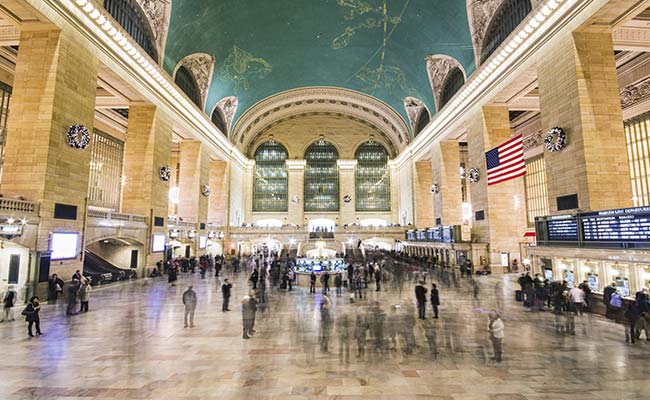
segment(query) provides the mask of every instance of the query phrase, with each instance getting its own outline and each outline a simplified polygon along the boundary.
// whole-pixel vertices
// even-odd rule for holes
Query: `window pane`
[[[356,176],[356,211],[390,211],[391,207],[390,200],[390,176],[387,164],[388,160],[388,156],[384,147],[380,144],[376,142],[369,142],[360,146],[357,151],[355,157],[357,161]]]
[[[338,153],[335,147],[330,143],[323,140],[319,140],[308,148],[305,154],[306,166],[304,183],[305,211],[339,211],[339,181],[337,163],[338,157]]]
[[[255,154],[256,163],[255,168],[253,202],[253,212],[286,212],[288,209],[288,174],[285,161],[288,157],[288,152],[282,145],[274,141],[270,141],[261,145],[257,150]]]

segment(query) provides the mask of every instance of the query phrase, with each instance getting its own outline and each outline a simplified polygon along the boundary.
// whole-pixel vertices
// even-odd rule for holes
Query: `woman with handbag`
[[[48,302],[52,302],[52,303],[56,302],[57,298],[59,294],[63,293],[63,288],[64,284],[63,280],[60,279],[57,274],[52,274],[52,275],[48,282]]]
[[[33,296],[24,310],[23,309],[22,315],[25,316],[26,322],[28,322],[28,336],[33,337],[32,327],[35,325],[36,331],[36,335],[40,336],[42,333],[40,329],[40,319],[39,315],[40,309],[39,299],[37,296]]]

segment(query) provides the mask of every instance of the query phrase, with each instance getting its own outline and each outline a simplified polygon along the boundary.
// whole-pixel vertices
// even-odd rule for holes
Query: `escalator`
[[[132,279],[136,277],[136,273],[135,270],[119,268],[111,263],[92,252],[86,249],[84,259],[83,276],[90,277],[92,285],[105,284],[117,281]]]

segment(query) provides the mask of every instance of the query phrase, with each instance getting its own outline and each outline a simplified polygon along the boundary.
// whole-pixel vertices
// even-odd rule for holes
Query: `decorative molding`
[[[470,29],[477,65],[480,58],[480,52],[487,29],[494,14],[504,0],[468,0],[467,6]]]
[[[446,55],[430,55],[425,58],[427,71],[436,106],[436,111],[439,111],[441,107],[439,101],[441,94],[450,71],[457,66],[461,70],[466,79],[466,73],[462,65],[455,59]]]
[[[467,10],[472,40],[474,47],[475,58],[478,66],[480,59],[480,53],[487,30],[494,15],[498,9],[505,0],[467,0]],[[533,10],[543,0],[530,0]]]
[[[194,53],[183,58],[177,65],[176,70],[181,66],[186,67],[192,74],[201,93],[202,105],[205,105],[207,98],[208,92],[213,75],[216,61],[215,57],[205,53]]]
[[[304,170],[306,166],[306,160],[302,159],[286,159],[285,162],[289,170]]]
[[[416,129],[418,121],[420,114],[424,111],[428,112],[424,103],[420,100],[414,97],[406,97],[404,100],[404,107],[406,111],[411,127],[411,131],[413,136],[417,134]]]
[[[169,27],[171,12],[171,0],[137,0],[148,19],[159,51],[158,51],[160,59],[162,60]]]
[[[223,115],[226,125],[227,132],[222,132],[227,136],[229,136],[234,118],[238,107],[238,98],[235,96],[229,96],[221,99],[217,103],[213,112],[214,113],[215,109],[219,109]]]
[[[283,92],[267,98],[248,109],[238,120],[233,128],[231,137],[233,142],[247,149],[266,130],[278,122],[294,118],[298,115],[333,115],[350,118],[363,122],[372,127],[387,140],[393,153],[396,154],[410,142],[409,128],[399,113],[384,103],[370,96],[353,90],[329,87],[308,87]]]
[[[628,108],[633,106],[642,101],[646,100],[650,98],[650,79],[631,85],[626,86],[620,90],[621,104],[622,108]]]
[[[358,162],[356,159],[350,160],[343,159],[339,159],[338,161],[337,159],[337,165],[340,170],[354,170],[356,167]]]
[[[540,147],[544,144],[545,137],[540,130],[532,134],[528,135],[523,138],[523,147],[525,152],[531,151],[536,149]]]

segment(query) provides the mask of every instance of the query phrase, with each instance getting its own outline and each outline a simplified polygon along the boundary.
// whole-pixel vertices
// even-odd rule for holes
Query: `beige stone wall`
[[[356,205],[355,174],[357,162],[356,160],[339,160],[338,164],[339,174],[339,225],[351,224],[356,222]],[[343,199],[348,194],[353,200],[346,204]]]
[[[287,160],[288,184],[288,207],[287,224],[303,225],[304,221],[304,178],[306,163],[304,160]],[[296,203],[292,202],[293,196],[298,196],[300,202]]]
[[[399,209],[398,220],[401,225],[413,224],[414,220],[414,199],[415,185],[413,177],[414,175],[412,162],[408,161],[401,165],[396,172],[397,179],[396,180],[396,184],[399,189]]]
[[[208,207],[208,197],[201,194],[201,187],[209,183],[210,163],[210,159],[207,147],[198,141],[185,140],[180,143],[180,155],[179,160],[180,164],[179,181],[180,200],[178,207],[178,215],[186,220],[199,223],[207,221]]]
[[[433,211],[433,196],[431,192],[431,187],[433,183],[432,165],[430,161],[417,161],[415,165],[415,225],[420,228],[430,227],[435,225],[435,221]]]
[[[547,152],[545,158],[548,181],[548,195],[551,214],[558,212],[556,197],[578,193],[579,208],[586,210],[599,210],[632,206],[632,199],[618,83],[611,33],[576,32],[572,35],[567,34],[555,40],[538,60],[538,72],[542,125],[544,131],[558,125],[567,132],[568,145],[563,151],[554,153]]]
[[[490,106],[478,110],[468,121],[468,145],[470,166],[479,168],[481,176],[480,181],[471,185],[471,198],[473,211],[485,210],[485,220],[473,221],[474,239],[479,242],[489,243],[490,258],[489,262],[495,272],[501,271],[499,264],[499,257],[501,252],[510,253],[510,259],[521,259],[519,252],[519,243],[522,239],[527,226],[526,220],[525,197],[523,178],[518,178],[491,186],[487,186],[485,153],[508,140],[511,136],[508,107]]]
[[[303,159],[307,147],[324,135],[325,139],[333,143],[338,149],[340,159],[354,159],[355,152],[358,146],[369,139],[370,135],[374,135],[376,140],[385,145],[392,159],[395,156],[380,135],[378,131],[360,122],[343,117],[327,115],[311,115],[309,116],[300,116],[280,123],[265,131],[257,140],[247,152],[248,156],[253,158],[255,149],[272,135],[279,142],[287,148],[290,159]]]
[[[244,221],[244,204],[243,199],[245,190],[253,190],[249,187],[244,187],[244,172],[242,167],[238,163],[230,162],[230,172],[229,176],[230,180],[229,203],[229,226],[236,226]]]
[[[462,197],[460,173],[460,150],[458,142],[454,141],[442,141],[433,146],[432,154],[433,182],[438,184],[441,192],[433,196],[434,202],[434,219],[441,219],[442,225],[462,225]]]
[[[209,222],[218,226],[225,226],[226,224],[228,205],[228,162],[219,160],[212,160],[210,163],[210,182],[209,184],[212,190],[212,193],[209,200],[208,215],[208,222]]]
[[[49,234],[54,231],[83,231],[89,175],[90,149],[80,150],[67,145],[66,132],[72,124],[84,124],[91,132],[93,126],[98,62],[70,32],[44,29],[41,25],[38,30],[22,29],[20,41],[20,51],[17,58],[11,108],[9,115],[3,179],[0,189],[5,197],[23,196],[29,200],[40,202],[41,224],[39,229],[37,250],[47,250],[49,246]],[[66,279],[82,265],[83,240],[79,244],[79,257],[74,260],[53,263],[51,269]],[[53,214],[55,202],[78,206],[76,221],[54,219]]]
[[[5,69],[4,68],[0,68],[0,82],[4,83],[10,86],[13,86],[14,76],[14,75]]]

